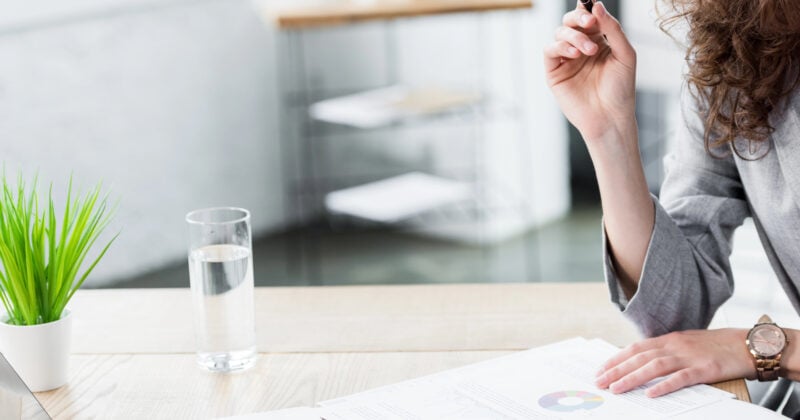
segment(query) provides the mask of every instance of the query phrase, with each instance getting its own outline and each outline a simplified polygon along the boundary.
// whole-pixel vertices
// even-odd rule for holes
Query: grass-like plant
[[[49,190],[46,207],[40,209],[36,178],[28,191],[21,175],[14,187],[3,174],[0,202],[0,299],[8,316],[7,323],[14,325],[35,325],[59,320],[66,305],[107,251],[118,235],[111,238],[87,269],[78,277],[79,272],[88,253],[110,221],[114,211],[108,206],[108,195],[101,196],[101,184],[82,196],[79,192],[73,198],[73,183],[70,177],[65,207],[61,219],[57,220],[56,209],[52,195],[52,183]]]

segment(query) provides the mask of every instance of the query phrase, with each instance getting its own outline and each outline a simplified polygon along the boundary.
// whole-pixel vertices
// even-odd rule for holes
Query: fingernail
[[[586,26],[589,22],[589,15],[585,14],[583,14],[580,19],[580,22],[582,26]]]
[[[587,42],[583,44],[583,47],[586,52],[590,52],[594,50],[595,46],[595,44],[591,42]]]
[[[605,16],[606,12],[607,12],[604,5],[603,1],[599,1],[595,3],[595,7],[597,11],[597,17],[601,17]]]
[[[613,393],[619,393],[620,389],[621,391],[621,386],[618,381],[609,386],[609,390]]]
[[[577,49],[573,47],[569,47],[568,49],[568,53],[571,55],[575,55],[579,52],[578,51]]]

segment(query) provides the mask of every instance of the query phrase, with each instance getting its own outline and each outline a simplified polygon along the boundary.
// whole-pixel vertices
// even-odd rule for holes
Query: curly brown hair
[[[689,69],[687,79],[705,121],[704,143],[707,151],[728,145],[741,157],[734,141],[738,138],[747,140],[750,146],[764,144],[774,130],[769,118],[770,114],[778,109],[800,82],[798,63],[800,59],[800,8],[797,0],[664,0],[669,8],[668,13],[661,13],[661,29],[669,33],[683,22],[688,24],[686,57]]]

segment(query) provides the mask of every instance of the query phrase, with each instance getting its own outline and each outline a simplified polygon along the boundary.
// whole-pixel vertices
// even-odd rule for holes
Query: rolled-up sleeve
[[[660,198],[653,197],[655,209],[655,220],[637,289],[634,295],[628,300],[620,285],[603,227],[605,277],[612,301],[636,324],[645,336],[655,336],[678,330],[707,328],[716,310],[733,294],[733,281],[729,261],[733,232],[750,214],[744,191],[732,156],[715,157],[708,154],[703,145],[703,124],[689,94],[684,92],[684,124],[679,128],[676,147],[665,164],[667,171]]]

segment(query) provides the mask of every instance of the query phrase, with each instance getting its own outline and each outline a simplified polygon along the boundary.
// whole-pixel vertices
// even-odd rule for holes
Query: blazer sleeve
[[[675,150],[665,161],[666,173],[659,200],[654,195],[655,221],[636,293],[628,301],[620,287],[610,255],[610,249],[603,230],[605,277],[610,290],[611,299],[639,328],[645,336],[655,336],[678,330],[707,328],[716,310],[733,294],[733,280],[729,261],[733,232],[750,214],[743,187],[730,149],[713,151],[723,157],[713,157],[705,150],[703,138],[704,124],[688,88],[684,88],[682,95],[683,123],[677,128]]]

